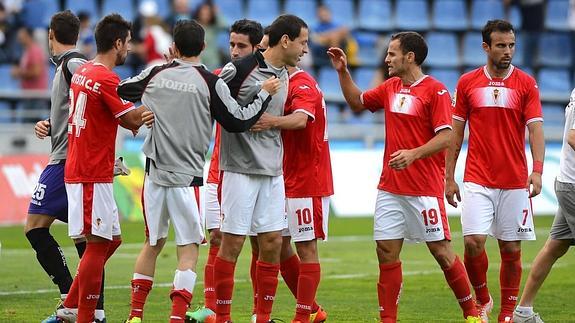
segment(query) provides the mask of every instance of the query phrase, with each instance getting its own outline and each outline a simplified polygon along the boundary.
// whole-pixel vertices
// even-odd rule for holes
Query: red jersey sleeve
[[[542,109],[541,104],[539,90],[537,85],[534,79],[529,78],[529,82],[526,82],[527,86],[526,91],[523,114],[524,119],[526,124],[535,121],[543,121]]]
[[[118,96],[117,92],[117,88],[119,83],[119,79],[117,75],[113,74],[105,80],[104,80],[100,87],[101,97],[104,104],[116,118],[120,117],[131,110],[135,108],[132,102],[127,101],[123,100]]]
[[[452,120],[451,99],[448,91],[442,83],[438,83],[431,95],[430,104],[432,116],[431,117],[434,133],[446,128],[451,128]]]
[[[387,85],[390,81],[388,80],[377,87],[364,92],[361,95],[361,100],[364,106],[369,110],[373,112],[378,111],[376,110],[384,109],[387,104],[388,106],[387,93]]]
[[[291,114],[299,111],[303,112],[311,118],[315,120],[315,112],[316,103],[318,99],[318,93],[316,88],[314,84],[308,80],[303,80],[293,85],[292,92],[290,93],[291,97],[291,102],[284,111],[285,115]]]
[[[452,100],[453,112],[453,118],[460,121],[465,121],[468,119],[468,115],[469,107],[467,103],[464,80],[460,78],[457,84],[455,93]]]

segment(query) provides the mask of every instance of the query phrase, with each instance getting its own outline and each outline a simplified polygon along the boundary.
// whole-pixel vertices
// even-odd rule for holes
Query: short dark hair
[[[263,36],[263,29],[262,25],[258,22],[253,20],[246,19],[242,19],[234,22],[230,29],[230,33],[233,32],[239,34],[243,34],[248,36],[251,45],[255,46],[260,43]]]
[[[401,32],[391,35],[391,41],[395,40],[399,40],[401,50],[404,55],[412,51],[415,55],[415,62],[419,67],[424,61],[427,56],[428,52],[428,47],[423,37],[419,33],[411,31]]]
[[[489,20],[485,25],[482,30],[482,40],[490,46],[491,44],[491,33],[494,32],[504,32],[502,33],[513,32],[514,34],[514,29],[513,25],[509,22],[504,20],[497,19],[495,20]]]
[[[176,48],[178,49],[183,56],[188,57],[199,56],[199,55],[203,49],[204,43],[205,32],[202,26],[196,20],[181,20],[176,23],[173,32],[173,36]]]
[[[60,43],[66,45],[75,45],[78,39],[80,24],[79,18],[74,15],[70,10],[66,10],[57,13],[52,16],[49,27],[52,31],[56,40]]]
[[[131,31],[131,23],[127,21],[119,14],[113,13],[102,18],[98,23],[95,29],[95,36],[97,51],[97,53],[105,53],[114,47],[114,43],[119,39],[124,43],[126,42],[127,38]]]
[[[90,18],[90,13],[86,11],[79,11],[77,15],[80,22],[88,21]]]
[[[263,33],[264,35],[268,35],[269,37],[270,29],[271,26],[268,25],[268,26],[264,28]]]
[[[276,18],[273,22],[269,27],[269,47],[273,47],[277,45],[283,36],[283,35],[287,35],[291,41],[296,39],[300,34],[302,29],[308,29],[307,24],[300,18],[294,15],[288,14],[283,14]]]

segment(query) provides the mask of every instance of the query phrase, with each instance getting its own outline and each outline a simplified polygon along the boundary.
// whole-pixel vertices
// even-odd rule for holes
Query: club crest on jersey
[[[406,98],[403,96],[402,96],[399,101],[399,105],[398,110],[401,111],[403,110],[403,108]]]
[[[500,90],[498,88],[494,88],[496,89],[493,89],[492,95],[493,95],[494,104],[497,105],[500,103],[498,102],[500,97]]]

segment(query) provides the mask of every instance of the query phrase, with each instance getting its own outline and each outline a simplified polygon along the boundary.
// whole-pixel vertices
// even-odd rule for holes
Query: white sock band
[[[134,273],[133,275],[133,279],[135,279],[148,280],[153,282],[154,278],[150,276],[145,275],[137,273]]]
[[[175,290],[186,290],[192,294],[195,285],[197,276],[196,273],[189,269],[184,271],[176,270],[175,272],[173,284]]]

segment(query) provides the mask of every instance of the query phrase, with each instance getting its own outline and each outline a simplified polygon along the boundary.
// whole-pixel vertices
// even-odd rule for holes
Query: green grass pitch
[[[376,285],[378,269],[372,237],[372,218],[331,218],[330,220],[330,241],[320,244],[320,254],[322,261],[322,277],[317,298],[328,312],[330,322],[374,322],[378,321]],[[39,322],[53,311],[59,293],[36,261],[35,256],[23,234],[21,226],[0,228],[0,240],[2,247],[0,258],[0,322]],[[420,244],[405,244],[402,256],[404,276],[404,285],[399,310],[399,321],[404,322],[463,322],[460,310],[439,268],[425,246]],[[124,243],[107,264],[105,299],[108,322],[113,323],[123,322],[129,313],[130,291],[129,285],[135,260],[143,239],[143,223],[124,223],[122,225]],[[572,251],[558,261],[537,297],[535,310],[540,312],[545,322],[575,322],[572,306],[575,295],[575,256]],[[155,279],[156,285],[149,296],[145,311],[146,322],[168,322],[170,306],[168,295],[176,263],[174,243],[166,245],[159,259]],[[232,314],[235,322],[249,322],[252,301],[248,270],[249,266],[249,243],[247,243],[237,266]],[[534,257],[545,241],[552,222],[552,217],[536,217],[537,241],[523,244],[524,282]],[[499,305],[498,273],[499,267],[499,254],[494,240],[490,238],[487,247],[490,260],[489,284],[496,306],[491,318],[495,321]],[[295,302],[285,285],[280,281],[273,316],[289,322],[293,316]],[[77,256],[71,242],[66,236],[66,225],[57,225],[51,230],[63,246],[72,272],[77,267]],[[203,268],[208,248],[202,246],[198,272],[198,283],[196,287],[192,308],[203,303]],[[455,249],[461,256],[463,242],[458,218],[450,218]]]

